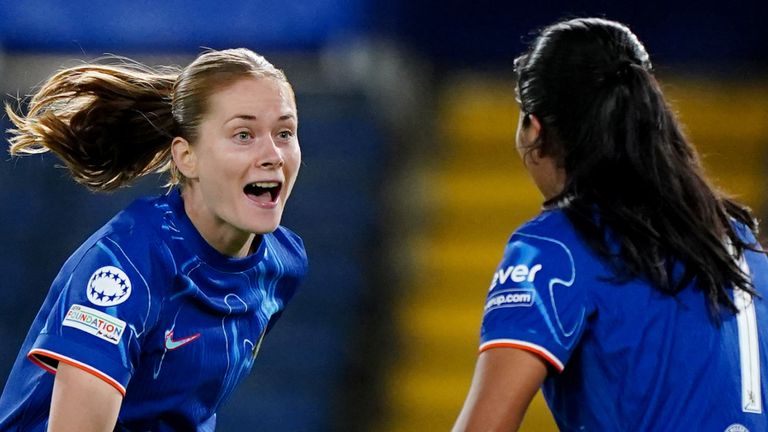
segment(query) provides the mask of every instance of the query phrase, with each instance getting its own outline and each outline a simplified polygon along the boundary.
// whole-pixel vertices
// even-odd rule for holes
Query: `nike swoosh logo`
[[[173,338],[174,332],[175,331],[171,330],[166,331],[165,344],[165,348],[168,350],[174,350],[195,340],[200,337],[200,332],[190,336],[175,340]]]

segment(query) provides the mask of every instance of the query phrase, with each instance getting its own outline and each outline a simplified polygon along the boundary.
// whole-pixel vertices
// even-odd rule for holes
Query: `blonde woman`
[[[279,317],[307,270],[307,259],[301,238],[278,224],[298,174],[301,156],[297,134],[298,120],[294,93],[283,72],[247,48],[205,52],[183,70],[155,70],[138,65],[86,65],[64,70],[51,77],[32,98],[27,115],[19,116],[7,109],[16,129],[11,131],[11,155],[52,151],[66,164],[75,180],[98,192],[118,188],[147,173],[168,170],[175,187],[166,195],[137,200],[84,242],[64,264],[24,342],[0,400],[0,430],[14,431],[215,430],[217,410],[251,368],[263,337]]]

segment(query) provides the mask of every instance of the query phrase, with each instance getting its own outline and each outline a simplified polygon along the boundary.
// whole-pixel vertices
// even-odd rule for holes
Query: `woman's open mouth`
[[[247,184],[243,189],[244,192],[249,199],[262,207],[272,208],[276,204],[279,197],[282,186],[282,182],[272,181],[261,181]]]

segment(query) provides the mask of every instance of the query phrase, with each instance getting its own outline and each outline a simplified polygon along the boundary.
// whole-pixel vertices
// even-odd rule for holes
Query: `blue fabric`
[[[258,249],[250,256],[238,259],[222,255],[205,242],[186,216],[178,190],[166,196],[137,200],[92,236],[67,260],[56,279],[22,347],[0,401],[0,431],[45,431],[53,380],[42,368],[54,369],[58,359],[78,366],[100,377],[125,394],[118,420],[118,430],[187,430],[210,431],[215,429],[216,411],[251,369],[263,337],[281,314],[307,270],[307,259],[301,239],[284,227],[262,236]]]
[[[748,252],[746,258],[754,284],[761,297],[754,299],[760,365],[752,364],[752,370],[761,380],[757,387],[763,401],[750,409],[742,408],[742,374],[740,342],[736,316],[724,313],[719,327],[711,317],[704,294],[693,284],[675,296],[664,295],[640,278],[621,284],[611,283],[610,271],[579,236],[560,209],[546,211],[517,230],[510,239],[489,291],[481,332],[481,350],[503,347],[521,348],[538,354],[553,368],[543,385],[544,395],[560,429],[566,431],[736,431],[740,425],[752,432],[768,431],[768,416],[765,399],[768,394],[768,261],[763,254]],[[752,235],[743,227],[738,227],[745,240],[754,242]]]

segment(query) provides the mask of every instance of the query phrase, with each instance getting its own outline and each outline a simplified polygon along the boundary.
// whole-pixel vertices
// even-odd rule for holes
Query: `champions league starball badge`
[[[98,306],[114,306],[122,303],[129,298],[131,291],[131,284],[127,275],[121,269],[111,266],[106,266],[100,268],[93,273],[88,282],[87,287],[87,296],[90,302]]]

